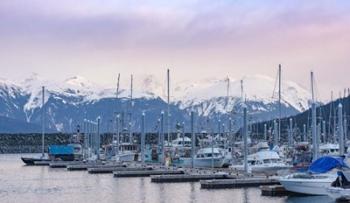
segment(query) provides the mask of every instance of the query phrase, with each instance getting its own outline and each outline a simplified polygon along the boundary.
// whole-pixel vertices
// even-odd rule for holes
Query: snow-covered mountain
[[[116,85],[102,86],[77,75],[61,81],[46,80],[36,74],[34,74],[22,81],[13,82],[6,80],[0,80],[0,116],[4,116],[9,118],[32,123],[40,124],[41,112],[41,87],[46,86],[45,103],[47,118],[47,128],[59,131],[72,131],[76,125],[82,122],[84,118],[93,119],[101,115],[104,130],[111,129],[111,120],[116,111],[123,113],[125,120],[130,117],[130,78],[123,78],[120,83],[120,89],[117,101],[116,96]],[[266,76],[257,75],[245,77],[241,79],[225,78],[214,78],[197,81],[184,81],[176,83],[171,83],[171,119],[173,123],[188,120],[189,111],[194,111],[198,116],[198,124],[206,117],[224,120],[228,120],[228,116],[238,112],[242,103],[241,90],[241,80],[243,80],[244,88],[243,98],[253,119],[258,120],[270,119],[276,117],[278,111],[276,85],[273,79]],[[135,75],[133,89],[133,104],[132,125],[136,131],[139,127],[139,117],[144,110],[147,114],[147,125],[149,130],[153,130],[156,125],[160,112],[167,109],[166,100],[166,82],[151,75]],[[282,85],[282,107],[284,116],[298,113],[308,108],[309,93],[295,82],[285,81]]]

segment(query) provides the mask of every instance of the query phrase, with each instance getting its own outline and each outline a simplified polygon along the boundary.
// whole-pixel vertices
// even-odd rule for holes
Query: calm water
[[[264,202],[274,203],[285,202],[301,202],[310,203],[315,202],[319,203],[332,201],[326,197],[261,197],[259,188],[216,190],[202,190],[199,183],[183,183],[161,184],[151,183],[149,178],[113,178],[111,174],[93,175],[89,174],[85,171],[68,172],[64,169],[52,169],[46,166],[24,166],[20,159],[20,155],[0,155],[0,202],[20,202],[38,202],[49,201],[50,203],[61,202],[81,202],[85,203],[94,202],[148,202],[153,203],[162,202],[166,203],[171,202],[208,202],[212,203],[229,202],[243,202],[247,203]]]

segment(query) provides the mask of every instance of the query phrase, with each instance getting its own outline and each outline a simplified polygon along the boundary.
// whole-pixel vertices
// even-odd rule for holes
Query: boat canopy
[[[50,145],[48,148],[49,154],[52,155],[69,155],[74,153],[74,149],[73,146],[63,145]]]
[[[344,161],[344,158],[346,157],[336,156],[324,156],[314,161],[310,166],[308,170],[309,172],[314,173],[325,173],[335,168],[349,168]]]

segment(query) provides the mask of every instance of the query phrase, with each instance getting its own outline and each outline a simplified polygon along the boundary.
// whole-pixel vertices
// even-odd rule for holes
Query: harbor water
[[[106,202],[122,202],[131,203],[146,202],[153,203],[162,202],[166,203],[177,202],[201,202],[216,203],[233,202],[237,203],[241,202],[245,203],[266,202],[272,203],[289,202],[312,203],[333,202],[329,197],[307,196],[275,197],[265,197],[261,196],[259,188],[208,190],[200,189],[200,183],[179,183],[163,184],[151,183],[150,178],[113,178],[112,174],[89,174],[85,171],[73,171],[71,172],[61,168],[55,169],[44,166],[25,166],[20,159],[21,154],[2,154],[0,157],[0,203],[44,202],[57,203],[62,202],[66,203],[71,202],[79,203]]]

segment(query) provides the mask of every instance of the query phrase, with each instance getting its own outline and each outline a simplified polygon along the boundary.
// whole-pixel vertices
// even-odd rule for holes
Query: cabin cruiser
[[[115,154],[115,160],[119,162],[129,162],[136,161],[138,160],[138,156],[139,154],[137,152],[138,147],[136,144],[132,144],[128,142],[124,142],[119,144],[119,148],[118,153]]]
[[[172,140],[171,145],[172,147],[179,148],[190,148],[192,143],[191,139],[185,136],[181,137],[178,137],[174,140]]]
[[[330,156],[335,155],[339,155],[339,144],[325,143],[327,144],[322,144],[319,146],[320,154],[322,155],[326,155],[324,156],[328,155]]]
[[[333,169],[346,169],[349,167],[345,164],[344,159],[346,157],[325,156],[318,159],[311,164],[307,172],[303,173],[296,173],[280,178],[279,180],[286,190],[297,193],[312,195],[327,195],[326,188],[330,186],[332,182],[336,179],[337,176]]]
[[[328,196],[336,200],[349,200],[350,198],[350,172],[348,171],[338,171],[337,174],[338,175],[335,181],[326,189]]]
[[[194,158],[194,167],[208,168],[212,167],[219,168],[223,167],[225,163],[225,157],[220,148],[213,147],[213,148],[208,147],[206,148],[199,149]],[[179,158],[179,160],[178,164],[174,163],[177,165],[185,167],[190,167],[192,164],[192,158]]]
[[[264,173],[275,174],[277,171],[291,168],[291,166],[283,162],[277,152],[270,150],[261,150],[256,153],[249,155],[247,159],[248,163],[248,169],[252,172],[260,172]],[[242,164],[240,165],[231,165],[230,167],[231,169],[240,171],[244,170],[244,165]]]

